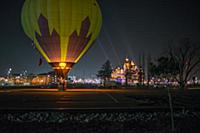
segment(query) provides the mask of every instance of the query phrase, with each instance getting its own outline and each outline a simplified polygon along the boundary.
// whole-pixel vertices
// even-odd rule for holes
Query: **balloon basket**
[[[65,92],[66,91],[65,88],[58,88],[58,91],[61,92]]]

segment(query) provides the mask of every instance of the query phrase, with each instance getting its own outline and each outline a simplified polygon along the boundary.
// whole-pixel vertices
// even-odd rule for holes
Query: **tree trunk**
[[[125,84],[127,88],[128,86],[128,77],[126,75]]]
[[[103,81],[103,86],[106,87],[106,81],[107,81],[105,77]]]
[[[181,81],[179,82],[180,88],[181,90],[185,90],[186,85],[185,81]]]

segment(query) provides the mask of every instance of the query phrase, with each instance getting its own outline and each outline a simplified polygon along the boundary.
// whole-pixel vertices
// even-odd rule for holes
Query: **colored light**
[[[59,63],[59,67],[60,65],[61,69],[64,69],[65,68],[67,64],[65,63]]]

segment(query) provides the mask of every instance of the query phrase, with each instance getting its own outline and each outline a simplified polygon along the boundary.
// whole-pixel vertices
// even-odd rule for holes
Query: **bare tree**
[[[200,44],[198,43],[194,43],[191,39],[187,38],[183,38],[178,44],[179,45],[171,46],[170,46],[169,50],[169,54],[176,63],[177,63],[178,67],[178,74],[176,75],[176,79],[178,82],[181,88],[185,88],[188,81],[189,80],[196,74],[200,71]]]

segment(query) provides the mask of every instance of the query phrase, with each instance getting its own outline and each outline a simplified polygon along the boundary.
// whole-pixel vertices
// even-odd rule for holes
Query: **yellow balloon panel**
[[[26,0],[23,7],[22,12],[22,25],[26,34],[33,40],[36,46],[41,53],[44,57],[49,63],[56,62],[71,62],[76,63],[86,52],[93,43],[97,37],[100,31],[102,22],[102,17],[100,8],[96,0]]]

